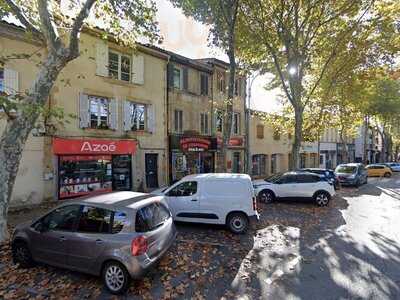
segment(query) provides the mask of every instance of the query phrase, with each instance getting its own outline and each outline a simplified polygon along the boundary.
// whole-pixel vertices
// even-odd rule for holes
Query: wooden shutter
[[[118,101],[115,99],[111,99],[109,102],[109,128],[113,130],[117,130],[118,128]]]
[[[256,130],[257,131],[256,134],[258,139],[263,139],[264,137],[264,125],[257,125]]]
[[[205,75],[205,95],[208,95],[209,94],[208,90],[209,92],[209,76],[207,75]]]
[[[142,55],[133,55],[132,58],[132,82],[136,84],[140,84],[140,85],[144,84],[144,56]]]
[[[18,72],[14,70],[6,68],[4,70],[4,92],[10,95],[15,94],[18,92],[19,88],[19,79]]]
[[[188,68],[183,68],[183,90],[187,91],[188,89]]]
[[[155,109],[155,105],[148,105],[146,106],[147,112],[147,130],[152,133],[154,133],[156,128],[156,124]]]
[[[80,93],[79,96],[79,124],[80,128],[88,128],[90,125],[90,121],[89,102],[88,95],[83,93]]]
[[[104,41],[100,41],[96,42],[96,75],[107,77],[109,76],[108,67],[108,62],[109,58],[108,57],[108,46],[106,42]]]
[[[123,114],[124,118],[123,127],[124,131],[130,131],[132,127],[131,108],[131,102],[129,101],[124,101],[123,104]]]
[[[174,65],[171,63],[170,62],[167,66],[167,75],[168,85],[169,87],[173,87],[174,85],[173,79]]]

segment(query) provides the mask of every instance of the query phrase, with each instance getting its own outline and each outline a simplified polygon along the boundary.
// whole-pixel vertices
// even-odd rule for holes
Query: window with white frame
[[[221,110],[217,110],[219,111],[216,111],[216,122],[215,124],[217,133],[218,132],[222,132],[223,130],[223,112]]]
[[[209,129],[208,114],[206,113],[201,113],[200,116],[200,130],[201,134],[208,135],[209,133]]]
[[[174,131],[178,133],[182,133],[183,131],[183,111],[181,110],[175,110],[174,113]]]
[[[0,68],[0,92],[4,92],[4,69],[2,68]]]
[[[143,131],[145,130],[146,118],[146,107],[145,105],[132,102],[129,103],[130,108],[131,122],[130,124],[132,124],[131,130],[134,131]]]
[[[110,99],[101,97],[93,96],[88,96],[89,100],[90,122],[90,127],[93,128],[107,129],[109,126],[109,100]]]
[[[130,56],[124,55],[117,52],[111,51],[109,51],[109,75],[111,78],[129,82],[131,78],[131,60]]]
[[[181,83],[181,70],[178,68],[173,68],[173,87],[179,89],[181,89],[182,88]]]
[[[237,135],[239,135],[241,130],[240,129],[240,113],[236,113],[236,111],[233,115],[233,133]]]

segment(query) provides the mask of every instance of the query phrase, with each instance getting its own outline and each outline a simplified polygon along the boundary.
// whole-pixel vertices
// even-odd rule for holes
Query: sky
[[[170,2],[166,0],[156,0],[158,9],[157,18],[164,41],[161,47],[187,57],[192,58],[201,58],[213,56],[228,62],[226,55],[220,50],[209,46],[207,41],[208,33],[208,29],[206,25],[201,24],[190,18],[184,16],[180,9],[174,8]],[[278,111],[280,106],[277,97],[280,91],[268,91],[264,89],[267,79],[265,76],[258,76],[254,81],[252,87],[252,91],[251,108],[268,112],[274,112]]]

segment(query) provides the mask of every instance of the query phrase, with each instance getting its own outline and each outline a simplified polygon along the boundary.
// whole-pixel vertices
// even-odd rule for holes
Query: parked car
[[[326,178],[327,180],[332,182],[334,186],[335,190],[341,189],[340,188],[340,184],[338,179],[335,174],[333,170],[329,169],[317,168],[303,168],[305,169],[300,169],[300,171],[313,173],[316,174],[320,175]]]
[[[117,192],[66,202],[33,222],[18,225],[13,234],[11,243],[13,260],[22,267],[29,267],[35,262],[40,262],[55,266],[102,276],[105,286],[111,293],[118,294],[125,292],[128,287],[131,278],[140,278],[158,261],[174,242],[176,235],[176,231],[170,211],[163,197],[147,194],[131,192]]]
[[[366,168],[368,172],[368,176],[371,177],[387,177],[387,178],[392,176],[392,172],[391,168],[383,164],[369,164],[371,165],[367,165]]]
[[[199,174],[187,176],[160,193],[165,196],[173,215],[175,221],[216,224],[224,224],[234,233],[243,233],[248,229],[250,220],[259,218],[257,211],[256,200],[250,177],[244,174],[209,173],[211,174]]]
[[[384,164],[387,165],[392,171],[393,172],[400,172],[400,163],[394,162],[389,162]]]
[[[357,187],[368,182],[368,174],[366,169],[363,164],[359,163],[351,163],[347,164],[341,164],[336,167],[335,172],[336,175],[341,185],[352,186],[357,186]]]
[[[257,197],[261,202],[270,203],[276,199],[295,198],[304,198],[313,199],[318,206],[326,206],[335,194],[333,183],[319,175],[308,172],[297,171],[295,172],[287,172],[273,175],[265,179],[254,180],[253,184]]]

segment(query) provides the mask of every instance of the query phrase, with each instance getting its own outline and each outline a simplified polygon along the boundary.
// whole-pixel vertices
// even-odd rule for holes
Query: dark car
[[[347,164],[341,164],[337,166],[335,170],[335,174],[337,177],[339,181],[342,186],[357,186],[357,187],[368,182],[368,174],[367,170],[363,164],[359,163],[349,163]]]
[[[141,278],[148,269],[154,266],[175,240],[176,231],[169,208],[165,202],[164,197],[132,192],[116,192],[64,203],[42,217],[33,222],[18,225],[14,231],[11,243],[14,262],[23,267],[29,267],[35,262],[40,262],[55,266],[102,276],[105,286],[111,293],[118,294],[123,293],[129,286],[130,278]]]
[[[317,168],[304,168],[299,171],[303,171],[312,173],[320,175],[327,179],[327,180],[332,182],[334,185],[335,190],[337,190],[340,188],[340,184],[338,179],[333,170],[329,169]]]

